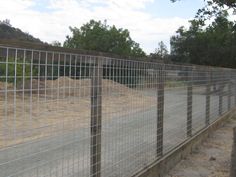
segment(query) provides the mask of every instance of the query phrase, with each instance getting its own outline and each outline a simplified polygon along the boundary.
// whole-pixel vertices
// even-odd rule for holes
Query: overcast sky
[[[132,39],[139,43],[145,52],[149,53],[154,51],[159,41],[164,41],[169,47],[169,39],[180,26],[186,26],[189,20],[193,18],[198,8],[203,7],[203,0],[183,0],[174,4],[169,1],[171,0],[0,0],[0,20],[10,19],[12,25],[39,38],[43,41],[51,43],[53,41],[57,40],[63,43],[66,35],[70,35],[69,26],[75,27],[79,27],[91,19],[104,21],[107,18],[107,25],[115,25],[120,28],[124,28],[129,29]]]

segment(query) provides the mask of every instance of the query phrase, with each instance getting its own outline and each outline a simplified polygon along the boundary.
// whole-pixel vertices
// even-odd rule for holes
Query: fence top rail
[[[189,68],[193,70],[198,69],[205,69],[209,70],[210,69],[214,70],[215,69],[234,70],[236,69],[229,68],[217,67],[213,66],[199,65],[184,63],[175,63],[177,62],[171,63],[164,63],[163,61],[156,59],[151,59],[135,57],[121,56],[116,54],[101,52],[89,50],[75,49],[60,47],[53,46],[46,44],[39,44],[30,42],[26,42],[17,40],[10,40],[0,39],[0,47],[12,48],[16,48],[24,50],[32,50],[46,52],[55,52],[67,54],[82,55],[96,57],[102,57],[106,59],[113,59],[126,61],[135,62],[143,62],[153,64],[162,64],[166,66],[166,68],[174,66],[178,67],[182,67]]]
[[[0,45],[2,46],[9,47],[22,48],[34,50],[54,52],[66,53],[71,54],[71,53],[75,54],[88,55],[99,57],[99,56],[103,57],[120,59],[127,60],[139,61],[143,61],[147,62],[146,58],[135,57],[127,56],[121,56],[116,54],[101,52],[90,50],[75,49],[62,47],[58,47],[47,44],[40,44],[29,42],[20,41],[16,40],[10,40],[0,39]],[[163,62],[159,60],[158,62],[156,61],[158,60],[154,59],[150,60],[147,61],[149,62],[159,63]]]

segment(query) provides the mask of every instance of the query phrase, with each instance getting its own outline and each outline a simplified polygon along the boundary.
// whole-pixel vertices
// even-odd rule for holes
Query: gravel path
[[[231,154],[233,139],[233,129],[236,125],[236,117],[229,120],[220,128],[212,134],[210,136],[204,143],[189,156],[181,161],[177,166],[172,169],[166,177],[228,177],[230,172],[230,166]]]

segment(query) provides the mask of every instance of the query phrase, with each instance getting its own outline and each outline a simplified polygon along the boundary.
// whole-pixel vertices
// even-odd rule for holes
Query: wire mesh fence
[[[8,47],[1,44],[0,49],[0,177],[70,177],[74,176],[105,177],[132,176],[201,130],[209,125],[222,115],[236,106],[236,71],[232,69],[168,64],[153,62],[122,59],[100,56],[80,54],[71,52],[48,50],[39,50],[21,47]]]

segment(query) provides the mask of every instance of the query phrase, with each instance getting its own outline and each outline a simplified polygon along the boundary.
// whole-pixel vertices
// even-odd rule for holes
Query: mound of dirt
[[[54,80],[39,80],[33,79],[32,81],[30,80],[25,81],[25,84],[19,84],[17,87],[18,90],[25,90],[25,92],[39,93],[54,96],[58,95],[69,96],[89,96],[91,91],[91,79],[72,79],[68,77],[59,77],[58,79]],[[103,79],[102,82],[102,94],[104,95],[118,93],[125,93],[130,92],[131,89],[122,84],[120,84],[111,80]]]
[[[1,91],[5,90],[6,84],[5,82],[0,82],[0,91]],[[13,88],[13,84],[12,83],[8,83],[7,85],[7,89],[12,89]]]
[[[83,79],[77,80],[66,77],[61,77],[56,80],[39,80],[25,81],[24,86],[19,84],[17,86],[17,92],[7,92],[7,101],[5,100],[5,96],[0,96],[0,125],[4,125],[4,128],[0,129],[0,148],[11,145],[34,140],[48,136],[55,136],[61,132],[65,133],[81,127],[89,128],[91,117],[91,101],[90,97],[91,83],[91,79]],[[156,105],[156,98],[154,97],[147,96],[136,89],[129,88],[122,84],[120,84],[111,80],[103,79],[102,82],[102,116],[104,121],[114,118],[120,118],[124,116],[147,110]],[[5,92],[5,83],[1,83],[1,87],[0,94]],[[25,95],[21,94],[24,89]],[[14,85],[9,84],[9,88]],[[33,93],[32,96],[28,93]]]
[[[4,98],[4,96],[6,92],[6,85],[7,87],[7,91],[12,90],[14,87],[12,83],[8,83],[7,86],[5,82],[0,82],[0,100],[1,102]]]

